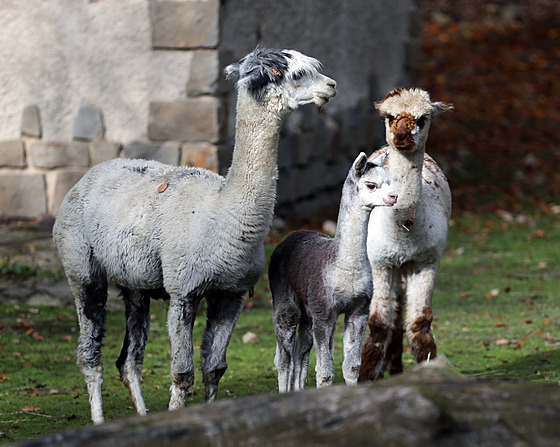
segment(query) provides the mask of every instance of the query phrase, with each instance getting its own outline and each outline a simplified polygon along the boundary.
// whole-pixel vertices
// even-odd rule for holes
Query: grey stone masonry
[[[167,164],[178,165],[180,160],[180,146],[176,143],[152,144],[141,142],[133,142],[124,146],[123,151],[125,158],[140,159],[146,159],[155,160]]]
[[[89,147],[88,143],[82,142],[71,142],[67,143],[61,142],[49,142],[37,141],[32,144],[30,151],[32,159],[32,165],[37,168],[51,169],[59,167],[75,166],[80,167],[89,167]]]
[[[103,117],[102,116],[101,110],[96,107],[86,98],[82,99],[82,100],[78,114],[74,123],[74,139],[90,141],[102,139],[104,135]]]
[[[55,216],[62,201],[67,193],[81,178],[87,171],[87,169],[69,168],[70,169],[59,170],[47,173],[47,186],[48,208],[48,215]]]
[[[0,216],[12,218],[32,219],[44,215],[46,211],[45,178],[43,173],[33,173],[21,171],[23,172],[5,172],[0,175],[0,202]]]
[[[211,94],[216,92],[219,78],[219,60],[217,51],[201,50],[199,51],[194,51],[189,78],[187,84],[187,94],[190,96],[197,96],[205,94]]]
[[[0,141],[0,167],[24,168],[26,166],[24,145],[23,141],[19,140],[15,140],[11,141]]]
[[[156,0],[150,2],[150,11],[152,26],[152,48],[173,49],[216,48],[219,41],[219,0],[213,0],[201,2],[192,1],[160,1]]]
[[[121,147],[120,144],[104,141],[96,141],[91,143],[89,147],[90,151],[89,151],[91,166],[93,166],[100,163],[111,159],[118,158]]]
[[[157,141],[172,141],[191,142],[204,141],[215,143],[220,140],[220,99],[213,97],[200,97],[168,102],[150,102],[148,131],[149,139]]]
[[[40,138],[42,134],[40,118],[39,109],[37,105],[27,105],[23,110],[22,115],[21,130],[21,134],[25,136]]]

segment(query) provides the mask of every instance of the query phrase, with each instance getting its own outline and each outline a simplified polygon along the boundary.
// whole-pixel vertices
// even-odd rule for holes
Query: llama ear
[[[361,152],[355,160],[352,166],[352,169],[356,177],[361,177],[364,173],[366,169],[367,161],[367,157],[365,153]]]
[[[241,63],[238,62],[230,64],[224,70],[226,77],[226,79],[232,79],[234,80],[239,78],[240,76],[240,64]]]
[[[431,104],[433,108],[432,114],[432,117],[438,116],[440,114],[444,112],[453,110],[454,108],[453,104],[441,102],[432,102]]]
[[[387,150],[386,152],[380,155],[370,162],[380,167],[382,167],[385,163],[389,152]]]

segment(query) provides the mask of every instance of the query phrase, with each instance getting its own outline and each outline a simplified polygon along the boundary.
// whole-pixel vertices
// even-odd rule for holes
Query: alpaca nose
[[[394,204],[397,202],[398,195],[396,193],[392,192],[390,194],[389,192],[387,196],[389,201],[390,202]]]

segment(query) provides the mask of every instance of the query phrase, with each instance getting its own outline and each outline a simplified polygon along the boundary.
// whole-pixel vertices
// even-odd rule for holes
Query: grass
[[[530,216],[477,216],[467,214],[453,220],[433,300],[435,318],[433,326],[440,353],[445,353],[458,374],[530,381],[560,383],[560,304],[560,274],[558,244],[560,237],[560,217],[543,208]],[[78,330],[73,308],[1,304],[0,311],[0,430],[3,434],[0,443],[13,442],[90,424],[88,397],[82,376],[74,362]],[[264,393],[276,394],[276,373],[273,366],[275,343],[270,310],[270,293],[264,275],[255,288],[255,296],[249,299],[237,325],[228,350],[229,368],[220,383],[219,399],[225,399]],[[143,387],[146,403],[151,412],[165,411],[169,395],[169,344],[166,331],[167,302],[153,301],[151,331],[146,353]],[[127,391],[118,378],[114,362],[119,355],[124,329],[123,315],[113,313],[108,315],[107,332],[103,354],[105,359],[104,410],[108,420],[134,415]],[[204,401],[204,392],[199,369],[187,405]],[[342,338],[340,327],[335,338],[336,383],[343,383],[340,367]],[[202,310],[195,325],[194,343],[200,343],[205,323]],[[255,343],[243,343],[242,336],[251,331],[259,337]],[[267,252],[268,256],[281,236],[269,238]],[[307,386],[314,387],[313,354]],[[405,367],[410,368],[414,365],[410,353],[404,352]],[[199,347],[195,351],[195,360],[199,368]]]

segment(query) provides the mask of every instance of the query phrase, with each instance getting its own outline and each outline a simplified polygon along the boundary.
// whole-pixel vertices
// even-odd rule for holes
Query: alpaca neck
[[[398,196],[398,202],[391,208],[400,215],[409,214],[408,218],[413,218],[418,206],[422,200],[422,174],[424,154],[424,148],[422,147],[411,153],[405,153],[393,148],[390,149],[387,168],[388,174]]]
[[[356,194],[353,183],[347,181],[344,186],[339,213],[335,238],[335,261],[336,267],[342,270],[352,270],[358,268],[363,262],[368,263],[367,256],[367,232],[370,213],[369,209],[362,208],[352,195]]]
[[[242,92],[238,95],[235,143],[232,164],[229,170],[221,196],[221,208],[227,210],[241,222],[249,224],[253,227],[266,225],[266,232],[272,219],[276,196],[277,168],[277,154],[279,134],[283,118],[272,112],[249,95]]]

